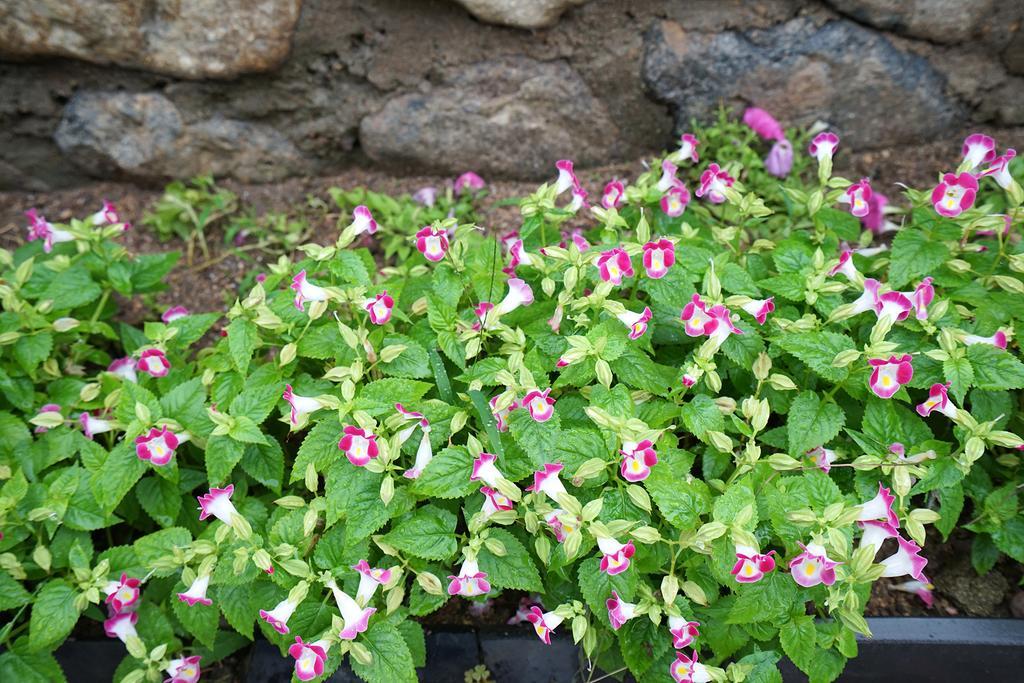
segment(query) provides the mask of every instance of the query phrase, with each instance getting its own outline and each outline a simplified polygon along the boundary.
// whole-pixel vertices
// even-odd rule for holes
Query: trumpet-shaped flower
[[[834,568],[840,564],[828,558],[824,547],[815,543],[811,543],[805,546],[801,543],[802,553],[796,556],[789,564],[791,575],[798,585],[806,588],[822,584],[830,586],[835,582],[836,577]]]
[[[305,270],[301,270],[293,279],[290,288],[296,292],[294,303],[295,307],[301,311],[305,311],[304,305],[306,301],[314,301],[312,302],[326,301],[328,297],[327,290],[311,283],[307,278]]]
[[[169,463],[179,445],[179,437],[165,426],[160,429],[151,428],[147,435],[140,435],[135,440],[137,457],[142,460],[149,460],[153,465],[162,466]]]
[[[968,136],[964,141],[962,148],[962,153],[963,159],[961,165],[964,171],[972,171],[983,163],[992,162],[996,156],[996,145],[994,139],[987,135],[975,133]]]
[[[1009,169],[1010,163],[1016,156],[1016,151],[1010,147],[1004,154],[994,159],[988,168],[983,171],[980,175],[983,177],[992,177],[1001,188],[1008,189],[1013,182]]]
[[[517,238],[509,245],[508,250],[510,257],[510,264],[503,271],[513,276],[518,265],[533,266],[538,265],[539,259],[538,259],[525,250],[523,240]]]
[[[126,381],[137,383],[138,379],[136,369],[137,361],[132,357],[128,356],[114,360],[108,367],[107,371]]]
[[[208,606],[212,605],[212,601],[206,595],[210,581],[210,575],[204,574],[196,578],[185,592],[180,592],[177,594],[180,601],[187,603],[190,607],[199,604]]]
[[[323,675],[325,662],[330,646],[330,641],[323,639],[310,643],[305,643],[300,636],[296,636],[296,642],[290,646],[288,651],[289,655],[295,659],[294,672],[296,679],[303,681],[309,681]]]
[[[519,401],[514,400],[505,409],[497,409],[497,402],[501,395],[496,395],[491,399],[489,403],[491,411],[496,423],[496,427],[499,432],[504,432],[508,431],[508,427],[507,418],[510,413],[520,407]]]
[[[90,217],[90,222],[93,226],[100,227],[110,225],[117,225],[123,223],[115,206],[112,202],[104,199],[102,204],[102,208]],[[128,228],[127,223],[125,229]]]
[[[922,574],[920,580],[912,580],[892,585],[893,589],[914,594],[924,602],[925,606],[929,608],[933,607],[934,601],[933,591],[935,586]]]
[[[709,683],[712,679],[712,677],[704,665],[698,662],[698,654],[694,650],[689,657],[683,652],[680,651],[676,653],[676,660],[671,664],[669,672],[672,678],[675,683]]]
[[[869,359],[868,363],[873,369],[869,382],[869,386],[874,393],[881,398],[886,399],[890,398],[899,390],[901,386],[909,382],[913,376],[913,370],[910,354],[905,354],[901,356],[891,356],[888,360],[882,359]]]
[[[318,398],[299,395],[295,394],[290,384],[285,386],[282,397],[290,406],[290,415],[289,420],[292,425],[298,425],[305,420],[306,416],[320,409],[328,406]]]
[[[682,183],[676,176],[678,168],[670,159],[666,158],[661,163],[662,174],[658,182],[655,187],[660,193],[665,193],[673,187]]]
[[[508,282],[509,291],[504,298],[496,307],[496,312],[499,316],[509,313],[522,306],[528,306],[534,302],[534,296],[531,287],[524,281],[518,278],[511,278]]]
[[[602,194],[601,204],[605,209],[620,208],[624,199],[624,184],[616,179],[607,183]]]
[[[587,205],[586,201],[588,194],[582,186],[577,185],[573,187],[571,193],[572,199],[565,209],[572,213],[576,213],[582,208]]]
[[[556,196],[574,187],[578,187],[579,183],[574,171],[574,165],[572,161],[564,159],[556,162],[555,166],[558,173],[558,175],[555,185]]]
[[[78,417],[84,434],[90,441],[97,434],[108,432],[116,429],[115,425],[112,421],[92,416],[89,412],[84,412]]]
[[[629,567],[631,558],[635,553],[635,547],[630,540],[625,545],[612,538],[601,537],[597,539],[598,546],[603,556],[600,562],[600,570],[609,575],[615,575],[626,571]]]
[[[1007,345],[1007,336],[1004,331],[999,330],[995,333],[988,337],[970,334],[964,336],[963,341],[965,345],[982,344],[988,344],[1001,349],[1006,349]]]
[[[872,520],[858,521],[858,525],[862,530],[862,534],[859,547],[865,547],[870,546],[874,547],[874,552],[877,553],[886,539],[898,537],[899,533],[898,529],[889,521]]]
[[[449,244],[448,237],[445,231],[432,226],[425,226],[415,234],[417,250],[428,260],[434,262],[438,262],[443,259],[449,248]]]
[[[225,524],[231,525],[234,517],[239,514],[231,502],[234,489],[233,483],[222,489],[212,487],[208,493],[197,497],[200,507],[199,521],[203,521],[212,515]]]
[[[868,178],[862,178],[860,181],[849,186],[841,197],[839,201],[850,205],[850,211],[852,215],[861,218],[867,216],[870,211],[870,200],[872,196],[872,190]]]
[[[732,315],[730,310],[721,304],[717,304],[707,311],[712,320],[712,326],[707,336],[720,347],[730,335],[735,334],[739,335],[743,334],[742,330],[735,326],[732,320]]]
[[[177,305],[167,309],[162,315],[161,319],[164,323],[169,324],[175,321],[189,316],[189,311],[185,306]]]
[[[542,612],[539,607],[533,605],[527,619],[533,626],[538,637],[546,644],[550,644],[551,640],[551,634],[565,619],[552,611],[546,612]]]
[[[482,486],[480,492],[485,496],[482,508],[484,518],[488,518],[496,512],[510,510],[514,509],[514,502],[503,494],[496,490],[487,486]]]
[[[106,596],[105,602],[115,614],[127,611],[134,611],[141,597],[140,579],[128,577],[126,573],[122,573],[119,581],[110,581],[104,589]]]
[[[163,351],[155,348],[151,348],[142,352],[136,365],[137,370],[148,374],[155,378],[163,377],[167,375],[171,366]]]
[[[971,173],[966,172],[958,174],[948,173],[943,175],[941,181],[933,190],[931,196],[931,201],[937,213],[946,217],[956,217],[973,206],[978,188],[978,181]]]
[[[368,627],[368,620],[377,610],[372,607],[362,607],[351,597],[339,588],[332,578],[326,585],[332,592],[341,613],[343,625],[338,637],[343,640],[354,640],[359,633],[365,632]]]
[[[545,519],[545,521],[551,529],[559,543],[563,543],[567,536],[575,530],[575,527],[570,524],[564,522],[559,518],[567,513],[561,509],[554,509]]]
[[[346,426],[343,431],[343,435],[338,444],[338,448],[343,451],[351,464],[361,467],[367,464],[379,455],[379,449],[376,442],[377,436],[370,432],[354,426]]]
[[[360,574],[360,580],[355,599],[360,605],[365,606],[371,601],[378,587],[391,581],[392,573],[391,569],[379,568],[372,568],[366,560],[362,559],[357,564],[350,567]]]
[[[635,313],[628,310],[616,316],[629,330],[628,338],[632,340],[638,339],[644,335],[648,328],[648,323],[652,317],[652,313],[650,307],[645,307],[641,313]]]
[[[787,139],[781,139],[774,143],[764,161],[765,169],[772,175],[779,178],[786,178],[791,171],[793,163],[793,150],[792,145]]]
[[[958,409],[948,397],[948,390],[952,383],[936,383],[931,386],[929,390],[929,396],[927,400],[916,406],[916,410],[920,416],[927,417],[934,411],[938,411],[950,419],[956,419]]]
[[[543,470],[536,471],[534,474],[534,483],[525,490],[536,493],[542,493],[552,500],[556,502],[559,494],[567,493],[564,486],[558,477],[564,466],[560,463],[546,463]]]
[[[879,295],[880,283],[876,280],[872,278],[865,278],[863,284],[863,290],[861,295],[855,301],[848,305],[848,317],[869,311],[876,311],[879,304]]]
[[[435,205],[438,193],[437,188],[432,186],[424,186],[415,192],[412,196],[413,201],[427,207],[432,207]]]
[[[855,282],[859,281],[861,276],[854,263],[852,257],[854,253],[850,250],[844,250],[840,256],[838,264],[828,271],[828,276],[833,277],[837,274],[842,274],[851,282]]]
[[[488,320],[488,313],[495,308],[493,303],[483,301],[473,310],[478,321],[472,325],[472,329],[478,331],[485,328],[492,329],[497,326],[495,319]]]
[[[460,595],[464,597],[474,597],[487,594],[491,589],[486,572],[481,572],[475,559],[465,559],[458,575],[451,575],[447,578],[451,580],[447,590],[449,595]]]
[[[899,519],[893,507],[895,498],[891,493],[891,489],[884,487],[879,481],[878,492],[874,498],[859,506],[860,510],[857,519],[858,521],[879,520],[887,521],[893,528],[899,528]]]
[[[137,632],[135,627],[138,621],[138,612],[122,612],[113,615],[103,622],[105,632],[108,637],[113,638],[117,638],[123,642],[127,642],[128,638],[133,637],[137,637]]]
[[[677,650],[683,649],[691,645],[699,636],[699,622],[689,621],[680,616],[669,616],[668,621],[669,630],[673,640],[673,647]]]
[[[759,553],[757,549],[750,546],[738,545],[735,547],[736,561],[730,573],[734,576],[739,583],[754,583],[762,579],[766,573],[770,573],[775,567],[775,561],[772,556],[774,551],[764,554]]]
[[[493,454],[483,452],[474,460],[473,469],[470,477],[470,481],[482,481],[489,487],[497,489],[500,481],[504,480],[504,477],[495,464],[497,456]]]
[[[364,233],[373,234],[378,230],[378,224],[374,219],[370,210],[364,205],[358,205],[353,210],[353,221],[348,227],[349,230],[353,231],[353,235],[360,235]]]
[[[897,536],[898,550],[892,555],[880,561],[885,568],[882,577],[897,577],[908,575],[917,580],[922,580],[923,570],[929,561],[920,555],[921,549],[915,542]]]
[[[281,601],[270,611],[263,610],[259,610],[259,616],[280,634],[286,635],[290,632],[287,623],[297,607],[299,603],[288,598]]]
[[[702,174],[700,178],[700,184],[695,194],[699,198],[707,196],[710,201],[715,204],[720,204],[726,201],[726,191],[732,186],[735,181],[725,170],[721,169],[717,163],[711,163],[708,167]]]
[[[889,221],[885,217],[885,208],[889,202],[888,198],[883,194],[873,190],[868,200],[868,212],[860,218],[862,225],[876,235],[897,230],[898,226]]]
[[[784,131],[778,121],[769,113],[761,108],[753,107],[748,107],[745,111],[743,117],[743,122],[762,138],[766,140],[780,140],[784,138]]]
[[[631,482],[636,482],[644,480],[649,476],[651,469],[659,461],[651,440],[644,440],[640,442],[625,442],[619,452],[622,456],[620,467],[620,472],[624,479]]]
[[[910,311],[914,306],[910,299],[905,295],[900,292],[890,291],[877,296],[875,304],[875,311],[879,319],[887,319],[893,322],[904,321],[909,315]]]
[[[917,320],[926,320],[928,316],[927,308],[934,299],[935,294],[935,290],[932,284],[934,278],[926,277],[917,286],[913,292],[907,295],[911,302],[916,314]]]
[[[634,272],[630,258],[628,254],[624,249],[618,248],[614,248],[600,254],[597,263],[601,279],[606,282],[610,282],[615,285],[620,285],[624,277],[632,277]]]
[[[368,300],[364,303],[364,307],[367,312],[372,323],[376,325],[385,325],[391,318],[394,305],[394,300],[386,291],[382,291],[373,298]]]
[[[549,396],[551,389],[549,388],[542,391],[536,389],[532,390],[525,395],[522,401],[522,406],[526,407],[532,419],[538,422],[546,422],[553,416],[555,400]]]
[[[685,211],[689,203],[691,198],[689,190],[681,182],[667,189],[660,199],[660,206],[663,213],[670,217],[677,217],[682,215]]]
[[[829,473],[833,462],[838,458],[834,451],[827,449],[822,446],[819,446],[808,451],[806,454],[812,457],[817,467],[827,474]]]
[[[201,676],[201,671],[200,662],[202,657],[198,655],[177,658],[171,660],[165,670],[171,677],[164,683],[198,683]]]
[[[680,146],[674,156],[681,161],[689,160],[693,163],[699,163],[699,157],[697,148],[701,142],[692,134],[686,133],[681,135],[680,140]]]
[[[35,209],[30,209],[24,213],[29,220],[27,241],[43,240],[43,248],[45,253],[51,253],[54,244],[72,241],[75,239],[71,233],[57,228],[39,215]]]
[[[706,306],[701,299],[700,294],[693,294],[691,302],[687,304],[683,309],[680,317],[684,324],[685,333],[689,336],[694,337],[702,336],[713,332],[717,325],[715,321],[709,314]]]
[[[613,630],[617,630],[629,620],[636,616],[636,605],[625,601],[620,598],[617,592],[613,590],[611,597],[606,600],[606,605],[610,624]]]
[[[653,279],[661,279],[675,263],[675,246],[670,240],[662,238],[656,241],[650,241],[644,244],[642,260],[647,276]]]
[[[741,309],[754,317],[758,324],[763,325],[767,318],[768,314],[774,312],[775,308],[774,301],[774,296],[767,299],[761,300],[752,300],[741,305]]]
[[[808,147],[808,151],[811,156],[815,157],[819,164],[826,159],[830,160],[832,159],[839,144],[839,139],[836,134],[829,132],[821,132],[815,136]]]
[[[430,441],[430,433],[431,429],[429,424],[422,427],[421,439],[418,447],[413,466],[403,473],[404,478],[415,479],[419,478],[424,470],[432,460],[433,456],[432,445]]]
[[[467,191],[472,192],[476,192],[483,189],[486,185],[484,179],[473,171],[466,171],[455,179],[453,187],[454,193],[458,196]]]

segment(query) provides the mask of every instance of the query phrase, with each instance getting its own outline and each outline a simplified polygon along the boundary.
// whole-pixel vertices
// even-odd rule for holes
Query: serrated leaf
[[[412,489],[415,494],[433,498],[449,499],[465,497],[478,487],[478,483],[469,480],[473,467],[473,458],[465,447],[455,446],[446,448],[436,454],[418,478],[413,481]]]
[[[833,361],[838,353],[856,348],[853,340],[844,334],[824,331],[806,332],[789,333],[776,340],[775,344],[800,360],[819,376],[832,382],[841,382],[849,376],[849,369],[833,367]]]
[[[32,650],[50,650],[63,641],[70,633],[79,618],[79,613],[74,604],[76,592],[69,584],[59,579],[53,579],[44,584],[37,594],[32,607],[29,630],[29,643]]]
[[[208,440],[205,452],[205,458],[208,480],[211,485],[216,486],[226,481],[234,468],[241,459],[247,446],[243,443],[225,436],[213,436]]]
[[[787,420],[788,440],[790,454],[800,456],[815,447],[826,444],[840,432],[845,421],[845,415],[839,406],[831,402],[822,402],[814,392],[806,391],[797,396],[790,407]]]
[[[247,374],[252,355],[256,348],[259,336],[258,331],[254,323],[244,318],[236,318],[228,325],[228,346],[233,365],[243,375]]]
[[[362,664],[354,658],[350,660],[353,671],[361,678],[369,683],[417,683],[417,678],[412,655],[408,646],[402,635],[396,628],[385,622],[375,622],[371,619],[369,628],[359,640],[370,652],[373,658],[371,664]]]
[[[915,279],[926,276],[944,263],[949,257],[949,250],[941,241],[931,239],[924,231],[916,229],[899,230],[893,241],[888,283],[891,288],[899,288]]]
[[[388,533],[384,535],[383,540],[401,551],[429,560],[444,560],[453,556],[458,549],[455,534],[456,515],[442,508],[430,504],[416,510],[411,517],[400,522]]]
[[[145,511],[162,527],[169,527],[174,524],[181,506],[182,499],[177,483],[158,476],[148,476],[139,481],[135,491],[136,497]]]
[[[188,633],[207,646],[212,648],[216,638],[220,614],[217,605],[205,605],[201,604],[191,605],[176,598],[176,596],[171,600],[172,610],[179,621]]]
[[[490,537],[501,542],[505,548],[505,555],[497,557],[485,546],[480,550],[479,563],[481,570],[487,573],[490,582],[494,587],[540,592],[544,591],[540,576],[529,552],[515,536],[506,530],[493,527],[489,530]]]
[[[1024,387],[1024,364],[1007,351],[985,344],[975,344],[968,347],[967,353],[975,372],[975,385],[984,390],[1018,389]]]

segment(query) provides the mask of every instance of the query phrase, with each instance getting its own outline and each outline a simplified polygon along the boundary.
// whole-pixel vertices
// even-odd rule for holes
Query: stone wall
[[[202,172],[259,182],[301,174],[321,174],[363,163],[399,173],[477,171],[492,177],[535,178],[549,175],[553,160],[570,155],[582,166],[628,160],[662,148],[693,118],[705,119],[721,104],[765,106],[786,123],[829,122],[857,148],[878,148],[929,140],[969,124],[1005,126],[1024,125],[1024,3],[989,0],[631,0],[168,0],[6,0],[0,4],[0,189],[67,187],[103,177],[154,183]]]

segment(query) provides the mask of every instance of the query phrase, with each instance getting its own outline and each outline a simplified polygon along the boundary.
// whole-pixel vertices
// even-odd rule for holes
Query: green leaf
[[[453,556],[459,548],[455,538],[456,515],[442,508],[430,504],[416,510],[411,517],[400,522],[388,533],[384,535],[383,541],[401,551],[429,560],[445,560]]]
[[[247,446],[241,442],[225,436],[213,436],[208,440],[205,452],[205,460],[209,484],[214,486],[219,485],[227,480],[234,468],[241,459]]]
[[[258,331],[254,323],[244,318],[236,318],[228,325],[228,347],[232,361],[236,369],[243,375],[247,374],[252,355],[256,348],[259,338]]]
[[[816,374],[825,379],[836,383],[844,381],[849,375],[849,369],[833,367],[833,361],[838,353],[856,348],[853,340],[844,334],[824,331],[804,332],[790,333],[776,340],[775,344],[804,363]]]
[[[262,423],[281,399],[283,390],[283,383],[279,373],[273,365],[268,364],[261,366],[246,379],[243,391],[232,400],[229,409],[230,415],[246,417],[257,424]]]
[[[0,611],[16,608],[28,604],[32,599],[30,594],[23,588],[21,584],[10,576],[10,574],[5,571],[0,573]]]
[[[281,491],[284,469],[284,454],[280,444],[276,439],[269,439],[263,444],[246,444],[240,463],[243,470],[252,477],[277,494]]]
[[[996,547],[1019,563],[1024,563],[1024,518],[1017,516],[1004,523],[991,534]]]
[[[385,374],[396,377],[420,379],[432,376],[432,370],[426,349],[420,344],[408,336],[397,334],[389,334],[383,341],[382,350],[390,346],[401,345],[406,347],[398,357],[389,363],[382,363],[378,365]]]
[[[323,569],[332,569],[345,566],[351,566],[367,556],[368,548],[368,542],[366,538],[356,539],[351,538],[348,526],[339,524],[332,527],[317,541],[314,552],[314,560],[317,566]]]
[[[1024,364],[1007,351],[985,344],[973,344],[967,348],[967,353],[975,372],[975,385],[984,390],[1018,389],[1024,387]]]
[[[699,522],[699,517],[711,511],[711,491],[704,482],[690,476],[690,468],[695,456],[685,451],[675,451],[661,454],[659,463],[653,467],[651,473],[643,483],[661,513],[672,525],[681,530],[692,530]]]
[[[398,623],[397,628],[405,640],[413,659],[414,666],[423,668],[426,664],[426,648],[425,637],[423,628],[419,623],[409,620],[404,620]]]
[[[797,601],[798,587],[788,574],[776,570],[757,583],[746,584],[739,588],[739,595],[727,618],[728,623],[739,624],[762,621],[777,623],[785,619]]]
[[[370,625],[365,634],[359,641],[368,648],[373,658],[371,664],[363,664],[350,657],[350,662],[353,670],[358,676],[369,683],[417,683],[417,677],[411,652],[402,634],[393,626],[386,622],[371,620]]]
[[[509,427],[509,432],[526,453],[538,460],[534,463],[538,465],[558,446],[563,437],[560,427],[560,419],[557,410],[547,422],[537,422],[530,415],[529,411],[524,408],[514,411],[508,415],[507,420]]]
[[[79,617],[79,613],[75,606],[76,591],[61,579],[53,579],[44,584],[38,593],[33,604],[30,618],[29,641],[32,650],[50,650],[64,641],[74,627]]]
[[[147,463],[137,457],[133,445],[126,442],[121,442],[110,452],[100,469],[92,476],[91,485],[95,499],[107,513],[112,512],[149,467]]]
[[[35,297],[40,300],[49,299],[53,301],[55,310],[68,310],[80,307],[97,299],[101,296],[102,290],[92,279],[87,271],[81,267],[73,267],[59,273],[55,272],[50,275],[50,280],[46,287]],[[31,294],[28,287],[22,293],[31,298],[36,291],[33,286]],[[28,284],[33,284],[38,274],[45,270],[36,268],[36,272]]]
[[[363,410],[374,416],[386,413],[393,412],[395,403],[402,403],[409,409],[431,389],[432,385],[427,383],[413,380],[394,378],[386,378],[363,385],[356,401],[356,409]]]
[[[17,641],[14,648],[0,655],[0,680],[21,683],[63,683],[67,680],[59,664],[51,654],[46,652],[31,653],[25,645],[27,640],[23,638]]]
[[[159,476],[148,476],[139,481],[135,491],[136,497],[143,508],[161,527],[169,527],[173,525],[181,507],[182,498],[176,483]]]
[[[504,545],[506,554],[502,556],[496,556],[485,546],[481,549],[478,560],[481,570],[487,573],[490,582],[494,587],[523,590],[534,592],[544,592],[539,573],[528,551],[516,537],[506,530],[500,528],[492,527],[489,531],[490,538],[496,539]]]
[[[941,266],[949,257],[949,250],[942,242],[931,239],[929,235],[918,229],[900,230],[893,241],[888,283],[891,288],[899,288],[913,280],[924,276]]]
[[[13,347],[13,355],[18,364],[27,372],[32,372],[37,366],[48,358],[53,348],[53,336],[47,332],[38,332],[33,334],[28,334],[19,338]]]
[[[620,598],[626,601],[633,601],[637,588],[637,580],[636,571],[630,570],[614,575],[610,575],[600,570],[600,560],[595,557],[591,557],[580,563],[578,571],[578,584],[585,601],[598,620],[602,623],[610,626],[607,615],[606,600],[610,597],[613,590],[619,594]]]
[[[216,637],[219,623],[220,613],[217,605],[209,605],[197,604],[191,606],[187,603],[175,598],[170,600],[172,606],[172,610],[184,628],[186,632],[207,646],[213,648]]]
[[[329,417],[313,425],[305,437],[300,447],[292,468],[290,482],[300,481],[304,479],[309,464],[313,464],[315,471],[324,472],[334,463],[343,457],[338,447],[339,442],[343,432],[343,428],[335,417]]]
[[[214,606],[218,606],[230,626],[240,634],[251,640],[254,636],[253,629],[256,614],[252,601],[252,587],[244,583],[232,586],[218,585],[211,586],[214,596]]]
[[[180,527],[172,527],[141,537],[135,541],[134,548],[140,564],[148,569],[152,569],[159,560],[172,556],[175,549],[185,549],[192,542],[192,537],[187,529]],[[157,576],[166,576],[176,573],[175,569],[167,570],[153,570]]]
[[[841,408],[834,403],[821,401],[815,393],[805,390],[794,400],[790,408],[787,421],[789,453],[798,456],[815,447],[826,444],[839,433],[845,421],[845,417]]]
[[[177,421],[190,431],[197,433],[202,433],[208,429],[209,419],[205,410],[206,391],[200,378],[195,378],[176,386],[160,398],[160,403],[164,415]]]
[[[414,479],[412,489],[415,494],[426,497],[446,499],[461,498],[467,496],[479,485],[469,480],[473,465],[473,458],[464,446],[447,447],[435,455],[418,479]]]
[[[394,496],[387,506],[383,505],[380,496],[382,476],[351,465],[345,458],[332,465],[328,471],[325,486],[327,524],[331,525],[341,518],[345,519],[348,532],[356,539],[362,539],[377,531],[393,517],[404,513],[411,509],[413,502],[405,487],[396,488]]]
[[[710,396],[699,394],[694,396],[688,403],[682,406],[681,415],[687,430],[699,439],[706,442],[706,432],[711,431],[721,431],[724,427],[724,419],[721,412]]]
[[[943,362],[943,370],[946,381],[952,383],[950,388],[958,403],[962,403],[967,391],[972,385],[974,381],[974,371],[971,362],[966,358],[949,358]]]
[[[779,631],[780,642],[785,653],[795,665],[807,674],[810,667],[809,663],[813,660],[817,653],[817,634],[812,616],[797,616],[782,625]]]

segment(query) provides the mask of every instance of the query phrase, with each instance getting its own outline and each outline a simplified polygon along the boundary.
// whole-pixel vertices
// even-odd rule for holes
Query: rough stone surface
[[[997,606],[1003,602],[1010,588],[1009,582],[1001,572],[993,570],[980,577],[967,559],[965,558],[945,568],[934,579],[936,587],[955,602],[969,616],[993,616]]]
[[[721,102],[734,105],[756,105],[776,114],[788,123],[808,124],[820,119],[832,124],[855,148],[874,148],[925,139],[941,133],[961,119],[960,108],[945,96],[945,81],[927,60],[899,51],[886,38],[848,21],[830,21],[819,27],[801,17],[768,29],[743,33],[732,31],[710,34],[690,32],[676,22],[664,21],[650,29],[643,70],[644,79],[653,94],[673,107],[679,127],[686,127],[691,118],[708,119]]]
[[[1014,28],[1014,22],[1019,22],[1024,14],[1024,3],[993,0],[827,0],[839,11],[859,21],[886,30],[939,43],[959,43],[975,38],[985,41],[989,49],[1003,46]]]
[[[567,8],[583,4],[589,0],[456,0],[481,21],[526,29],[536,29],[553,25]]]
[[[618,132],[599,100],[595,98],[581,78],[564,62],[539,62],[524,57],[477,64],[457,73],[449,82],[426,93],[402,95],[387,102],[379,112],[363,119],[359,136],[367,156],[389,166],[415,166],[437,171],[458,172],[469,169],[486,174],[506,174],[516,171],[533,178],[551,174],[554,162],[570,156],[584,165],[599,161]]]
[[[135,67],[188,78],[227,77],[249,72],[265,71],[278,65],[288,54],[290,40],[303,0],[146,0],[5,0],[0,5],[0,55],[18,58],[46,56],[66,56],[99,63]]]

